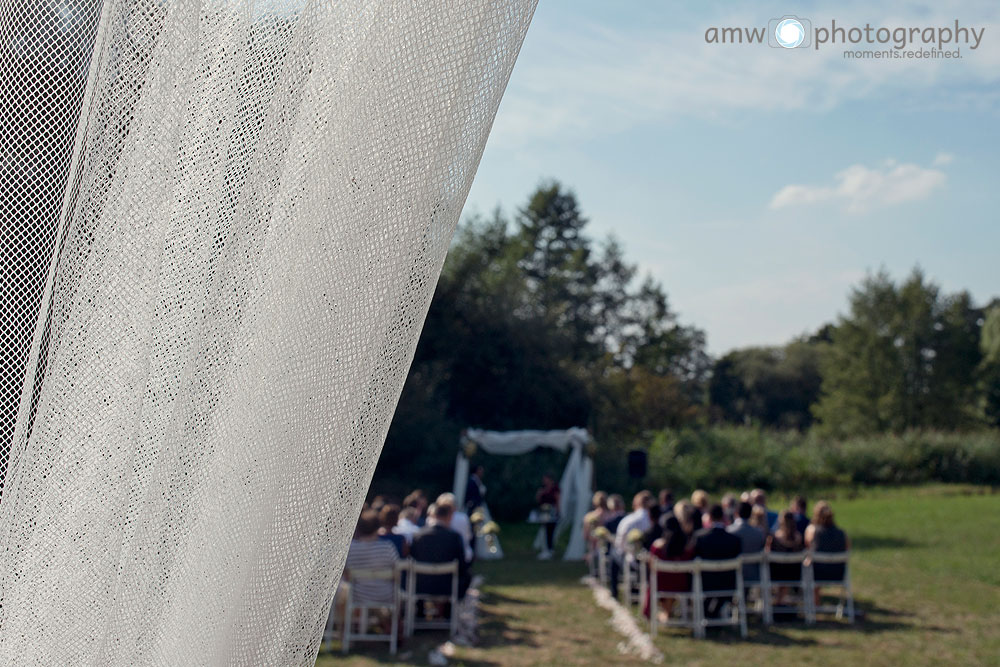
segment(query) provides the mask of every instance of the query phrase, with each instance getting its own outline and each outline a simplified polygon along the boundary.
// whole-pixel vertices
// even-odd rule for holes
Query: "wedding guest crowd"
[[[584,517],[584,535],[588,548],[588,559],[594,558],[598,549],[607,549],[611,594],[616,597],[630,549],[644,548],[654,557],[668,561],[679,561],[695,559],[726,560],[742,554],[766,551],[778,553],[798,553],[808,549],[818,552],[836,553],[849,550],[850,542],[843,530],[835,524],[832,507],[825,500],[816,503],[811,521],[806,514],[807,503],[803,496],[795,496],[787,509],[778,512],[768,508],[766,491],[756,488],[738,497],[728,493],[716,504],[705,490],[694,490],[689,501],[675,502],[671,489],[662,489],[656,497],[648,491],[641,491],[632,498],[632,513],[625,514],[621,496],[598,491],[593,497],[593,509]],[[686,592],[691,590],[690,575],[683,573],[659,573],[656,587],[661,591]],[[703,572],[701,576],[704,591],[732,590],[736,585],[736,573]],[[774,582],[799,581],[802,564],[770,563],[768,572]],[[816,581],[838,581],[844,577],[844,564],[816,564],[814,571]],[[760,564],[743,564],[744,581],[751,583],[760,581]],[[708,596],[705,612],[710,616],[718,615],[723,599]],[[659,613],[668,617],[672,611],[673,601],[663,600]],[[779,587],[777,603],[782,604],[788,592],[787,587]],[[648,589],[643,613],[651,614]]]
[[[469,515],[456,507],[454,494],[440,494],[431,505],[425,493],[418,489],[406,496],[401,506],[382,496],[377,496],[364,505],[348,550],[343,581],[351,570],[368,570],[391,569],[400,559],[409,557],[423,563],[445,563],[458,560],[458,591],[460,599],[464,597],[471,579],[470,568],[473,558],[473,529]],[[386,603],[393,599],[392,582],[387,580],[358,581],[352,594],[357,602]],[[421,575],[416,582],[416,591],[421,594],[448,595],[452,589],[449,575]],[[339,606],[343,607],[343,591],[339,589],[337,597]]]

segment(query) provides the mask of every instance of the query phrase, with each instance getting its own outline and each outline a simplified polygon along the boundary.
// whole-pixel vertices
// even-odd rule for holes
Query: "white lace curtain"
[[[534,0],[325,1],[268,0],[0,0],[1,122],[19,131],[0,137],[4,220],[4,325],[9,332],[5,386],[17,389],[4,414],[12,430],[0,474],[0,663],[24,665],[311,665],[361,501],[370,481],[452,233],[534,6]]]

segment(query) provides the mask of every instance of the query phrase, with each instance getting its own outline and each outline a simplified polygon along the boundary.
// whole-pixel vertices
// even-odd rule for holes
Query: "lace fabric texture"
[[[29,98],[15,75],[4,73],[3,114],[36,121],[18,141],[2,138],[4,213],[3,279],[18,280],[18,254],[28,253],[32,278],[5,292],[5,308],[25,312],[9,354],[22,361],[7,415],[12,428],[0,502],[0,663],[23,665],[301,665],[312,664],[360,505],[368,487],[448,245],[530,17],[535,0],[390,1],[117,0],[51,3],[49,15],[24,9],[33,2],[0,1],[0,57],[12,64],[33,41],[43,63],[58,63],[74,76],[40,83]],[[34,189],[12,175],[38,151],[46,151]],[[32,104],[54,90],[61,100],[50,121]],[[57,38],[64,27],[74,48],[60,48]],[[31,241],[10,241],[30,227]]]

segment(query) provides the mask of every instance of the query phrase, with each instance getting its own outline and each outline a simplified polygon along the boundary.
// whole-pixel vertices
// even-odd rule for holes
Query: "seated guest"
[[[360,516],[353,539],[350,544],[345,565],[345,571],[384,569],[392,569],[399,558],[398,552],[391,542],[378,539],[379,526],[379,515],[372,510],[365,510]],[[393,580],[358,580],[353,585],[352,595],[354,600],[363,602],[391,604],[394,599]]]
[[[652,496],[650,492],[645,490],[636,494],[633,499],[633,512],[623,517],[617,526],[612,551],[610,587],[612,596],[617,598],[617,585],[625,557],[629,532],[634,529],[644,532],[651,527],[648,511],[648,507],[652,502]]]
[[[798,531],[804,535],[808,526],[810,525],[810,521],[807,515],[807,502],[804,496],[800,495],[796,495],[792,501],[790,508],[793,513],[794,518]]]
[[[465,557],[465,547],[462,537],[450,527],[454,512],[454,504],[443,503],[439,505],[435,503],[431,508],[428,524],[414,536],[410,551],[411,556],[416,562],[433,563],[446,563],[454,560],[458,560],[459,582],[458,591],[460,597],[464,597],[470,581],[469,567]],[[417,578],[416,587],[418,593],[437,595],[449,595],[451,591],[451,583],[449,575],[422,575]]]
[[[407,557],[408,547],[406,538],[402,534],[395,533],[393,529],[397,526],[399,519],[400,509],[398,505],[388,504],[383,506],[379,514],[380,527],[378,533],[378,538],[388,541],[393,544],[401,558]]]
[[[715,504],[709,508],[708,515],[711,523],[709,527],[697,532],[694,537],[694,557],[708,560],[726,560],[739,557],[742,547],[740,538],[727,532],[724,523],[724,512],[721,505]],[[701,576],[703,590],[707,593],[714,591],[731,591],[736,589],[736,572],[703,572]],[[716,617],[725,598],[708,597],[705,602],[706,616]]]
[[[596,491],[592,498],[592,509],[584,515],[583,528],[585,540],[590,539],[593,529],[604,524],[611,514],[608,503],[608,494],[603,491]]]
[[[417,518],[413,521],[417,526],[422,527],[425,525],[426,518],[425,514],[428,507],[428,501],[424,492],[420,489],[416,489],[406,496],[403,502],[403,508],[413,508],[416,512]]]
[[[583,534],[587,552],[586,560],[590,561],[597,546],[597,540],[593,535],[594,529],[603,525],[611,513],[608,507],[608,496],[606,492],[602,491],[597,491],[592,498],[592,509],[584,516],[583,523]]]
[[[767,539],[767,550],[776,553],[795,553],[803,551],[804,547],[803,535],[797,530],[792,512],[788,510],[784,510],[779,514],[778,527]],[[773,581],[796,581],[801,579],[801,564],[771,563],[770,568],[770,576]],[[779,587],[776,604],[784,605],[788,594],[788,586]]]
[[[399,518],[396,525],[391,531],[395,534],[403,536],[408,545],[412,541],[414,534],[420,530],[420,526],[416,522],[419,517],[417,510],[413,507],[406,507],[401,510]]]
[[[445,505],[451,506],[453,510],[450,524],[450,528],[456,532],[462,537],[465,548],[464,553],[465,561],[471,563],[474,556],[474,537],[470,518],[466,513],[458,509],[455,500],[454,494],[450,493],[443,493],[437,498],[436,503],[438,506]]]
[[[648,508],[648,514],[650,522],[650,527],[643,533],[642,544],[642,548],[648,551],[651,547],[653,543],[663,535],[663,527],[660,522],[661,515],[660,506],[656,503],[652,503]]]
[[[767,509],[767,500],[766,493],[763,489],[757,488],[750,492],[750,500],[751,504],[762,507],[766,513],[767,519],[767,525],[770,532],[771,527],[775,525],[778,517],[777,512]]]
[[[702,523],[700,511],[690,503],[682,500],[674,504],[673,512],[686,536],[690,539],[696,531],[701,529],[701,523]]]
[[[625,511],[625,506],[623,497],[619,494],[611,494],[608,498],[609,513],[604,523],[605,528],[613,535],[615,535],[620,521],[626,516]]]
[[[376,495],[372,500],[368,508],[377,513],[381,512],[381,510],[387,503],[385,496],[381,495]]]
[[[691,496],[691,504],[695,506],[698,509],[702,516],[701,523],[702,527],[709,527],[711,520],[708,514],[710,503],[710,497],[706,491],[699,489],[693,492]]]
[[[650,555],[655,558],[667,561],[685,561],[694,559],[693,545],[688,536],[694,529],[692,521],[695,513],[688,513],[686,518],[682,517],[683,522],[678,520],[676,512],[672,512],[664,524],[664,532],[662,537],[654,542],[650,549]],[[656,587],[658,592],[689,592],[691,588],[691,579],[689,574],[685,573],[662,572],[657,574]],[[660,600],[662,613],[668,618],[677,599],[672,598]],[[644,603],[644,614],[648,617],[651,612],[650,605],[650,592],[653,586],[648,586]]]
[[[766,510],[762,507],[758,505],[752,505],[751,515],[749,521],[750,525],[758,529],[766,536],[771,533],[771,525],[768,521]]]
[[[737,501],[736,497],[732,493],[727,493],[722,497],[721,504],[723,508],[725,523],[727,527],[733,523],[736,517]]]
[[[804,536],[804,543],[806,548],[821,553],[840,553],[850,550],[850,540],[842,529],[836,526],[831,506],[826,501],[821,501],[815,504],[812,523],[807,527]],[[815,563],[814,568],[814,576],[816,580],[827,581],[839,581],[843,579],[845,574],[845,565],[836,563]],[[817,602],[819,598],[819,588],[816,592]]]
[[[673,514],[673,507],[675,503],[674,497],[671,489],[661,489],[658,495],[658,500],[660,507],[661,516],[660,517],[660,523],[665,527],[667,521]]]
[[[737,507],[737,515],[733,523],[727,528],[728,532],[740,538],[741,542],[741,554],[755,554],[764,550],[766,539],[765,535],[760,530],[749,523],[753,508],[750,503],[740,501]],[[755,563],[743,564],[743,575],[745,582],[760,582],[759,564]]]

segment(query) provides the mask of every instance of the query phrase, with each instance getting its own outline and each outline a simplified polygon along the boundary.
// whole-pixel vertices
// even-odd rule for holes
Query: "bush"
[[[679,490],[751,488],[757,487],[789,491],[849,484],[906,484],[930,482],[1000,484],[1000,432],[995,430],[970,433],[951,433],[912,431],[899,436],[883,435],[853,438],[841,441],[809,433],[790,431],[773,431],[743,427],[716,427],[659,431],[652,435],[649,451],[650,475],[643,483],[652,487],[668,486]]]

